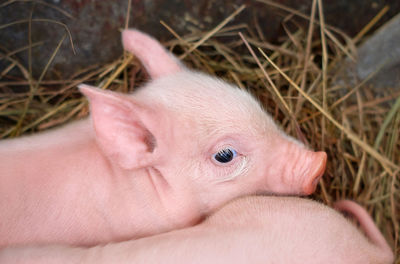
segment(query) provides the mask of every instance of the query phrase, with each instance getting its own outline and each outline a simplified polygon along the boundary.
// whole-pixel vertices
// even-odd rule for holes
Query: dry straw
[[[343,198],[355,200],[367,209],[395,251],[399,256],[399,222],[400,194],[399,190],[400,132],[400,92],[384,91],[379,98],[363,79],[352,85],[337,81],[339,69],[345,59],[356,61],[355,47],[389,8],[385,7],[353,40],[338,29],[325,25],[321,0],[313,0],[310,16],[268,0],[256,0],[287,13],[282,25],[288,35],[279,44],[266,41],[259,24],[247,25],[233,22],[236,15],[245,10],[245,6],[239,7],[234,13],[208,32],[196,32],[180,37],[171,26],[161,22],[175,37],[165,45],[179,54],[188,65],[221,77],[253,93],[288,133],[300,139],[314,149],[327,151],[329,157],[326,174],[313,198],[328,204]],[[132,56],[125,54],[110,64],[93,66],[83,70],[66,80],[44,80],[47,66],[39,79],[35,80],[32,76],[30,67],[19,62],[14,55],[44,43],[30,43],[30,45],[13,51],[1,51],[0,58],[9,65],[0,73],[0,137],[7,138],[60,125],[88,114],[86,100],[77,92],[76,85],[80,83],[91,83],[104,88],[127,92],[133,90],[147,77],[141,66]],[[14,80],[9,76],[12,69],[19,69],[25,80]],[[14,93],[15,87],[30,87],[28,92]],[[66,30],[66,37],[72,38]],[[1,29],[10,25],[0,25]],[[28,23],[38,22],[31,19]],[[372,73],[367,79],[374,78]],[[56,49],[52,57],[57,55]]]

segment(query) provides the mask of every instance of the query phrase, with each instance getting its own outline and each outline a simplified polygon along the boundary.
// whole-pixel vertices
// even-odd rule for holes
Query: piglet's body
[[[80,252],[88,258],[86,263],[102,263],[97,261],[97,256],[106,256],[103,263],[117,263],[121,255],[133,263],[243,263],[258,263],[301,264],[305,263],[378,264],[393,264],[393,253],[385,240],[366,211],[354,202],[342,201],[338,203],[337,208],[345,211],[358,220],[368,237],[367,237],[350,222],[337,212],[319,203],[309,200],[292,197],[245,197],[232,202],[213,215],[203,223],[195,227],[134,241],[94,248]],[[91,254],[96,258],[90,259]]]
[[[390,248],[366,211],[358,205],[349,201],[343,201],[338,204],[338,208],[347,212],[360,222],[361,226],[367,237],[349,221],[336,211],[314,201],[292,197],[245,197],[234,201],[224,207],[202,223],[196,226],[188,228],[137,240],[99,246],[87,249],[81,248],[55,247],[11,248],[0,252],[0,263],[39,263],[43,264],[82,263],[88,264],[117,263],[166,263],[258,263],[301,264],[305,263],[316,264],[324,263],[357,264],[393,264],[393,254]]]
[[[80,86],[81,91],[90,100],[90,118],[47,132],[32,136],[0,142],[0,247],[28,243],[65,243],[77,245],[91,245],[99,243],[141,237],[191,225],[222,204],[238,196],[254,193],[311,194],[325,168],[326,154],[322,152],[313,152],[278,129],[270,117],[248,93],[212,77],[186,69],[154,39],[138,31],[128,30],[123,33],[124,47],[138,56],[153,80],[131,95],[102,90],[84,85]]]

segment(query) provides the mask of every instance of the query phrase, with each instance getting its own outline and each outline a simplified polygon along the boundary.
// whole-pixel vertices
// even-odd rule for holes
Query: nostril
[[[320,178],[321,178],[324,173],[326,168],[327,158],[327,154],[324,152],[317,152],[316,155],[317,155],[316,162],[316,167],[314,175],[314,180],[318,180],[316,181],[318,182]]]
[[[316,187],[316,186],[321,178],[322,177],[322,173],[321,175],[317,177],[312,181],[312,185]]]
[[[303,187],[303,191],[305,195],[307,195],[312,194],[315,190],[318,183],[325,171],[326,167],[327,156],[325,152],[319,152],[315,153],[316,156],[311,165],[312,169],[309,171],[311,172],[309,176],[310,181],[306,181],[305,185]]]

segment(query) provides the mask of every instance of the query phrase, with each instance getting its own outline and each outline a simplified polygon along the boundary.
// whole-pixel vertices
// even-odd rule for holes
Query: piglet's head
[[[326,154],[322,152],[314,152],[281,131],[270,117],[250,94],[219,79],[185,68],[172,54],[168,52],[153,38],[137,30],[125,30],[122,37],[124,48],[140,59],[152,79],[149,83],[131,95],[102,90],[84,85],[80,86],[81,91],[89,98],[92,118],[98,144],[112,165],[124,170],[150,170],[154,172],[153,181],[159,195],[170,212],[175,212],[178,216],[180,208],[184,208],[185,201],[199,203],[194,207],[206,210],[212,209],[235,197],[248,194],[263,193],[307,195],[312,193],[324,171],[326,162]]]

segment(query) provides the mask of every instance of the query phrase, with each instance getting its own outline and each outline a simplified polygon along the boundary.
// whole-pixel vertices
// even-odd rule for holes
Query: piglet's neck
[[[69,241],[73,234],[70,227],[84,225],[78,221],[85,219],[85,210],[90,215],[93,201],[87,200],[82,202],[83,192],[93,192],[99,186],[88,186],[92,179],[85,178],[92,167],[100,168],[99,156],[91,140],[90,124],[86,121],[81,121],[71,125],[30,136],[0,142],[0,213],[0,246],[32,242]],[[97,162],[98,166],[94,166]]]
[[[92,126],[88,120],[83,120],[64,127],[47,132],[14,140],[6,140],[0,143],[0,213],[0,247],[31,242],[38,243],[72,243],[78,245],[90,245],[111,240],[119,240],[129,235],[139,235],[130,230],[138,230],[141,224],[144,230],[153,228],[147,224],[151,221],[152,214],[156,215],[159,201],[153,196],[151,183],[144,170],[122,172],[115,169],[104,156],[96,143]],[[115,223],[115,219],[126,219],[125,223]],[[106,212],[104,208],[113,208]]]

